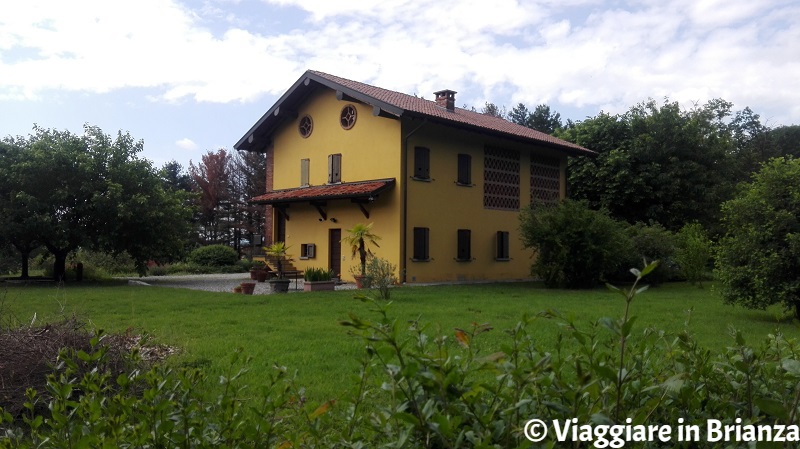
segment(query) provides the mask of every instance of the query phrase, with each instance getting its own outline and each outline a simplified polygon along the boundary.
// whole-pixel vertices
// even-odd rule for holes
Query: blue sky
[[[800,3],[795,0],[655,0],[626,1],[564,0],[350,0],[342,3],[325,0],[117,0],[29,0],[3,3],[0,15],[0,135],[28,135],[33,125],[81,132],[82,123],[96,125],[112,135],[121,129],[144,141],[144,156],[159,166],[173,159],[186,166],[207,151],[231,147],[307,68],[431,99],[434,90],[457,90],[457,104],[481,107],[487,100],[509,109],[521,102],[531,108],[545,102],[566,119],[580,120],[602,111],[620,113],[648,98],[678,100],[686,108],[720,97],[734,103],[736,111],[749,105],[768,126],[800,124]]]

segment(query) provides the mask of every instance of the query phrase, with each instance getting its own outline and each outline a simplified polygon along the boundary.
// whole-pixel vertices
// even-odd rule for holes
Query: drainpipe
[[[401,177],[403,186],[402,195],[402,204],[401,219],[402,223],[401,244],[401,258],[400,269],[401,283],[405,284],[407,280],[406,272],[408,259],[407,252],[408,194],[408,186],[409,182],[408,171],[408,147],[408,139],[427,123],[427,118],[423,118],[422,122],[403,137],[401,145]]]

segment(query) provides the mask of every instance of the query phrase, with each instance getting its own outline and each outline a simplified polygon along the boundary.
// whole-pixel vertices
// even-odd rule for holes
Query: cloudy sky
[[[647,98],[678,100],[685,108],[717,97],[733,102],[736,110],[750,106],[768,126],[800,124],[800,3],[796,0],[354,0],[185,0],[24,0],[0,5],[0,135],[27,135],[34,124],[79,132],[83,123],[95,124],[111,135],[122,129],[145,142],[144,156],[159,165],[173,159],[186,166],[209,149],[230,148],[306,69],[318,70],[402,92],[432,98],[432,92],[445,88],[458,91],[457,104],[481,107],[487,100],[510,109],[520,102],[532,107],[544,102],[564,117],[579,120],[602,111],[618,113]]]

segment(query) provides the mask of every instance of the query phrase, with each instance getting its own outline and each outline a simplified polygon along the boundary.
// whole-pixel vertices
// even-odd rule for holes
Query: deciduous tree
[[[114,140],[96,127],[86,125],[82,135],[36,127],[28,138],[6,139],[20,149],[2,170],[15,180],[9,208],[31,231],[55,258],[54,271],[56,279],[64,279],[67,255],[81,246],[114,253],[126,251],[133,257],[139,270],[143,273],[148,259],[168,259],[184,247],[182,241],[189,236],[189,212],[181,195],[164,190],[161,180],[149,161],[138,157],[143,144],[120,132]]]
[[[767,163],[752,179],[751,183],[744,185],[737,196],[722,205],[725,234],[719,243],[716,262],[717,273],[721,283],[722,296],[727,303],[742,305],[749,308],[763,309],[772,304],[782,303],[794,312],[795,317],[800,318],[800,159],[786,158],[775,158]]]

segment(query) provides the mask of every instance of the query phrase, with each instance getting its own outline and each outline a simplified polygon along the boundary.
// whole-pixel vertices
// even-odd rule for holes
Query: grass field
[[[258,385],[259,375],[276,363],[297,370],[299,383],[306,387],[309,399],[322,400],[337,397],[350,375],[356,373],[363,343],[338,324],[351,313],[367,318],[373,317],[369,304],[353,299],[354,291],[344,291],[262,296],[249,296],[178,289],[106,283],[65,286],[5,286],[0,293],[0,317],[3,323],[13,322],[30,323],[34,316],[39,323],[74,314],[109,332],[123,332],[130,329],[151,334],[157,341],[180,347],[183,351],[175,362],[204,366],[213,374],[227,366],[227,356],[237,347],[254,359],[246,382]],[[469,328],[471,322],[491,324],[495,330],[481,336],[485,352],[494,352],[505,337],[503,330],[515,325],[523,314],[534,315],[546,309],[556,309],[586,325],[601,317],[619,317],[623,309],[623,298],[604,289],[589,291],[546,290],[534,282],[397,288],[392,293],[392,315],[400,320],[420,319],[430,325],[429,334],[452,334],[454,327]],[[673,333],[688,329],[702,345],[719,352],[732,342],[728,332],[731,326],[739,329],[751,344],[758,344],[769,334],[779,330],[792,339],[800,336],[800,329],[794,321],[785,318],[780,308],[754,311],[723,305],[710,284],[703,289],[684,284],[669,284],[650,290],[635,299],[631,313],[638,318],[635,329],[654,327]],[[539,319],[528,328],[543,347],[551,346],[560,327],[553,320]]]

